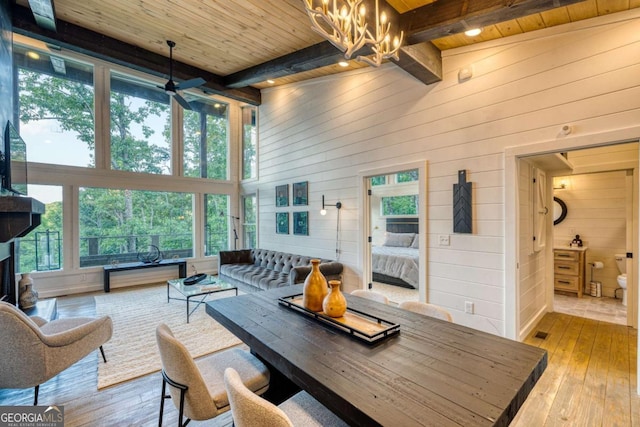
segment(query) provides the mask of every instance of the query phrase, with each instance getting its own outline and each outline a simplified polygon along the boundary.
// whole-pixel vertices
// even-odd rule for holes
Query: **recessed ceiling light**
[[[473,29],[472,29],[465,31],[465,35],[472,37],[479,35],[482,31],[482,29],[480,28],[475,28]]]
[[[30,58],[35,60],[39,60],[40,59],[40,55],[36,52],[32,51],[29,51],[25,54]]]
[[[350,64],[346,61],[341,61],[337,63],[342,67],[348,67],[349,65]]]
[[[276,83],[275,82],[274,80],[270,79],[269,80],[268,78],[267,83],[272,84]]]

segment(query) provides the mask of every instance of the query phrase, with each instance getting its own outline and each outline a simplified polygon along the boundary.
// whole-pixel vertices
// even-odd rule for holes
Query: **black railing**
[[[148,253],[151,244],[160,250],[162,259],[183,258],[193,257],[193,238],[191,233],[175,234],[99,236],[84,237],[80,238],[80,267],[87,267],[139,261],[139,254]],[[19,240],[19,271],[36,271],[56,270],[62,268],[62,245],[61,232],[48,230]],[[228,234],[226,230],[210,230],[208,227],[205,231],[204,242],[206,246],[205,255],[215,255],[220,250],[226,250],[228,246]]]

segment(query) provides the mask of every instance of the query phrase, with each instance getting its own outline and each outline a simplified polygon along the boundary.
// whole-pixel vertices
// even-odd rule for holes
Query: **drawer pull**
[[[570,254],[563,254],[559,253],[555,255],[558,257],[562,257],[569,258],[574,257]]]
[[[571,283],[571,282],[566,281],[558,280],[558,283],[564,284],[568,284],[567,285]]]
[[[573,267],[563,266],[558,266],[559,269],[570,269]]]

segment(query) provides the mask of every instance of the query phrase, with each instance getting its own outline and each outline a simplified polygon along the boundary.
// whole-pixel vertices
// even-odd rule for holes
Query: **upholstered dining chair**
[[[416,301],[404,301],[397,306],[402,309],[429,316],[441,319],[449,322],[453,322],[451,314],[446,310],[438,306],[433,304],[420,302]]]
[[[297,425],[303,427],[321,427],[344,426],[348,425],[306,392],[302,391],[277,406],[271,403],[252,392],[244,385],[240,376],[233,368],[226,368],[224,374],[224,378],[235,427],[289,427]]]
[[[112,319],[107,316],[96,318],[80,317],[55,319],[49,322],[38,316],[29,317],[14,305],[4,302],[0,302],[0,372],[0,388],[26,388],[35,387],[34,398],[34,406],[38,403],[39,386],[99,348],[106,364],[106,359],[102,345],[112,337]]]
[[[356,289],[351,292],[351,296],[352,295],[365,298],[386,304],[390,303],[389,302],[388,298],[384,295],[378,292],[370,290]]]
[[[179,412],[178,425],[182,427],[186,426],[190,420],[205,420],[213,418],[230,409],[224,382],[224,369],[231,366],[239,372],[243,383],[254,393],[262,394],[268,390],[270,377],[267,367],[258,359],[247,351],[236,348],[224,350],[196,360],[192,358],[187,348],[178,340],[174,336],[167,324],[159,324],[156,329],[156,337],[162,364],[162,375],[163,379],[159,419],[159,426],[162,426],[165,399],[171,398],[176,408]],[[167,383],[169,387],[169,395],[165,394]],[[187,418],[183,424],[183,417]]]

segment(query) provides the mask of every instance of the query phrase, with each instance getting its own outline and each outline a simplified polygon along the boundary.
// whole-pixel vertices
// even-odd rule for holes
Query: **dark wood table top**
[[[545,350],[462,326],[417,314],[346,294],[349,306],[400,325],[400,333],[374,345],[366,344],[279,304],[278,298],[302,293],[302,285],[298,285],[207,302],[206,312],[246,343],[258,355],[300,387],[308,392],[351,425],[416,426],[443,426],[452,425],[475,426],[508,425],[547,366],[547,355]]]

